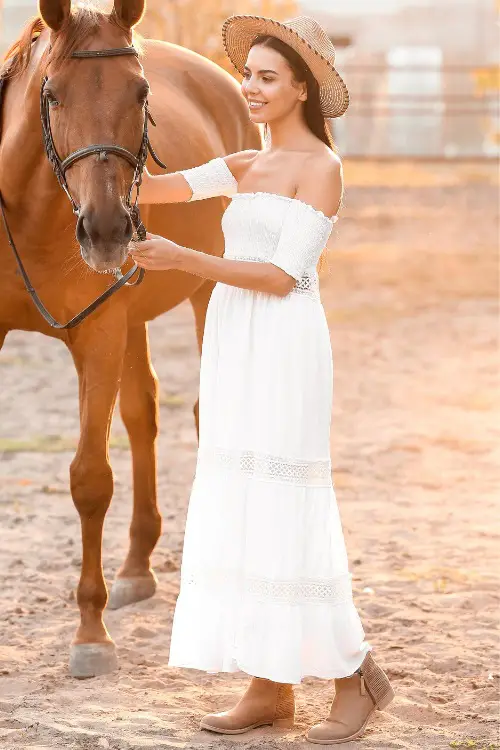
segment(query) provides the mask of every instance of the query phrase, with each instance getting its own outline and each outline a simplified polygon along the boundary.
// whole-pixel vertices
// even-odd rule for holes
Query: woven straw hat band
[[[222,30],[222,35],[226,53],[235,67],[242,76],[249,52],[255,39],[262,34],[278,38],[298,52],[310,69],[319,84],[320,102],[324,118],[340,117],[346,110],[350,101],[347,87],[335,68],[335,50],[326,32],[314,19],[304,16],[281,22],[261,16],[235,15],[225,20]]]

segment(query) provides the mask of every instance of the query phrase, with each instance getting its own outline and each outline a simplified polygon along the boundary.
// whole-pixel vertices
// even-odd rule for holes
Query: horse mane
[[[91,5],[72,10],[66,22],[60,31],[56,34],[52,48],[47,55],[46,62],[56,69],[62,65],[64,61],[68,59],[75,50],[81,48],[82,43],[96,35],[104,21],[111,22],[123,29],[113,11],[109,16]],[[3,64],[0,70],[0,74],[10,79],[23,73],[28,67],[31,57],[33,43],[47,27],[42,18],[37,16],[26,25],[20,37],[5,54]],[[140,36],[134,31],[134,45],[141,52]]]
[[[20,37],[7,51],[5,55],[0,73],[4,77],[12,78],[20,74],[26,70],[29,64],[31,58],[32,44],[40,35],[46,26],[40,17],[36,17],[29,22],[24,29]]]

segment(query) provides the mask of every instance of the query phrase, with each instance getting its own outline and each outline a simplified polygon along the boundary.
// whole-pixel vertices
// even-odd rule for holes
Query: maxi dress
[[[328,327],[320,296],[316,264],[331,232],[334,221],[302,201],[267,192],[237,193],[238,185],[224,159],[220,156],[198,167],[182,171],[193,192],[190,201],[224,195],[233,198],[221,219],[225,242],[224,258],[274,264],[296,279],[296,285],[286,297],[216,283],[208,306],[201,355],[199,407],[199,449],[187,516],[181,571],[181,586],[175,609],[169,659],[169,666],[193,668],[211,673],[239,671],[278,682],[298,684],[305,675],[328,679],[352,675],[370,650],[353,599],[346,549],[331,474],[330,439],[333,381],[332,351]]]

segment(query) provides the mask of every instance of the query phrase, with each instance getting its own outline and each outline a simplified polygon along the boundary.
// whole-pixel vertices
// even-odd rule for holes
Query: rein
[[[136,240],[143,241],[146,237],[146,230],[140,216],[138,199],[142,176],[148,153],[161,168],[166,169],[166,165],[158,158],[149,140],[148,122],[155,126],[146,100],[143,133],[140,147],[137,156],[121,146],[110,144],[94,144],[77,150],[62,160],[57,152],[50,125],[50,105],[45,92],[46,76],[42,82],[40,96],[40,112],[44,146],[48,159],[61,186],[70,200],[74,214],[79,217],[80,209],[71,195],[66,179],[66,171],[78,161],[96,153],[100,159],[107,160],[107,154],[114,154],[128,161],[134,168],[134,176],[126,200],[126,204],[134,229]],[[65,324],[59,323],[50,313],[44,305],[33,287],[17,249],[7,221],[4,201],[0,191],[0,210],[7,238],[26,288],[38,310],[51,327],[60,330],[73,328],[84,320],[118,290],[125,285],[136,286],[142,282],[145,272],[135,264],[125,275],[118,268],[114,273],[117,281],[83,310]],[[83,59],[133,55],[138,56],[138,51],[132,46],[122,48],[98,50],[84,50],[72,52],[71,58]],[[0,112],[3,102],[3,90],[10,71],[6,70],[0,78]],[[136,188],[135,201],[131,203],[133,189]],[[139,271],[135,282],[128,281]]]

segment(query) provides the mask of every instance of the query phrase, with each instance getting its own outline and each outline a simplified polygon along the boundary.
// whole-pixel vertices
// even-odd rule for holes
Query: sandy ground
[[[322,294],[331,329],[336,371],[332,443],[335,482],[354,576],[355,595],[368,637],[392,679],[398,697],[386,712],[379,714],[363,740],[348,745],[355,748],[498,748],[498,706],[499,544],[494,505],[499,476],[497,363],[497,239],[495,169],[484,165],[347,164],[346,208],[336,233],[329,275],[322,280]],[[161,583],[155,598],[106,615],[106,623],[119,648],[120,669],[114,674],[82,682],[67,675],[67,652],[77,621],[74,593],[80,566],[79,522],[68,491],[68,467],[78,431],[75,371],[63,346],[39,335],[10,333],[0,359],[0,747],[36,750],[63,748],[129,750],[141,748],[300,748],[306,728],[326,714],[332,694],[331,683],[308,678],[297,688],[298,718],[295,730],[261,729],[232,740],[197,731],[198,721],[206,711],[230,708],[245,686],[246,676],[208,676],[196,671],[167,669],[171,619],[177,592],[186,507],[194,468],[196,444],[191,409],[197,390],[198,365],[190,307],[184,305],[150,325],[153,355],[162,386],[162,427],[159,445],[159,490],[165,530],[153,558]],[[124,556],[131,505],[130,467],[123,427],[118,418],[114,422],[112,458],[117,488],[105,529],[105,574],[110,582]]]

